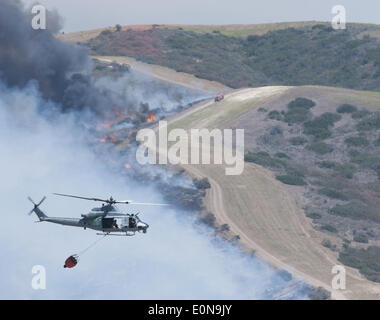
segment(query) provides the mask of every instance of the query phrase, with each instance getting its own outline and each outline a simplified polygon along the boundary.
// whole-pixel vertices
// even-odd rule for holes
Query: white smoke
[[[107,237],[81,257],[79,264],[71,270],[63,268],[64,260],[71,254],[78,253],[97,239],[95,231],[44,223],[32,223],[38,218],[25,214],[31,210],[32,204],[25,198],[29,195],[37,202],[46,194],[48,198],[40,207],[49,216],[77,217],[86,212],[94,205],[90,202],[56,197],[51,192],[62,192],[86,196],[107,197],[112,196],[118,199],[130,199],[147,202],[162,202],[160,195],[148,185],[141,185],[111,172],[86,145],[86,134],[76,126],[77,121],[72,114],[46,118],[40,115],[41,107],[48,103],[40,98],[35,86],[32,82],[24,90],[0,88],[0,174],[2,181],[0,188],[1,201],[0,222],[0,253],[2,257],[0,268],[0,298],[5,299],[221,299],[254,299],[273,298],[272,292],[278,293],[289,285],[281,279],[272,268],[256,259],[241,254],[235,247],[215,238],[210,229],[196,224],[193,217],[167,208],[152,207],[140,208],[142,220],[151,224],[147,234],[139,234],[134,237]],[[46,268],[47,290],[34,290],[31,286],[33,265],[42,265]],[[294,297],[304,298],[307,292],[299,286],[293,291]]]
[[[156,81],[152,76],[131,70],[122,76],[116,79],[109,76],[105,76],[98,79],[95,84],[97,88],[109,90],[118,94],[122,94],[131,106],[137,110],[141,103],[145,103],[149,104],[150,109],[159,109],[166,113],[172,111],[180,105],[184,107],[195,100],[205,99],[211,95],[205,92],[200,89],[196,90],[178,86],[163,82]]]

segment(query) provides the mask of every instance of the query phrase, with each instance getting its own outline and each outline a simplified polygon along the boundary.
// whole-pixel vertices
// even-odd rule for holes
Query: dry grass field
[[[234,176],[226,176],[224,165],[183,165],[184,169],[193,177],[208,177],[212,188],[208,190],[205,200],[206,209],[214,213],[220,225],[226,223],[230,226],[231,233],[239,235],[241,245],[248,251],[254,250],[258,256],[276,267],[287,270],[295,276],[300,278],[315,286],[321,286],[332,292],[332,297],[336,299],[378,299],[380,295],[380,287],[361,276],[357,270],[346,267],[347,273],[347,288],[343,291],[335,291],[331,289],[332,273],[332,266],[340,264],[335,253],[321,245],[321,240],[329,236],[333,240],[334,236],[325,234],[315,230],[303,211],[299,194],[303,187],[295,187],[287,186],[276,180],[273,173],[263,167],[250,163],[246,163],[243,175]],[[241,90],[228,94],[223,102],[217,104],[212,101],[202,103],[187,110],[169,120],[169,128],[207,128],[226,127],[235,120],[251,110],[259,107],[265,101],[285,95],[293,88],[289,87],[264,87],[258,88]],[[353,93],[359,100],[361,95]]]

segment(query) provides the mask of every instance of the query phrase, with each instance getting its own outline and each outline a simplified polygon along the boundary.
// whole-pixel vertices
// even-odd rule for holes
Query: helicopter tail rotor
[[[38,207],[41,205],[46,198],[46,196],[44,196],[38,204],[35,203],[32,198],[28,196],[28,200],[31,201],[34,206],[34,208],[27,214],[31,215],[34,211],[40,220],[41,221],[45,218],[47,217]]]

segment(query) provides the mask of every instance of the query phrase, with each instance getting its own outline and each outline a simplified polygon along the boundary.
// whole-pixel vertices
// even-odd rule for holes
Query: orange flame
[[[157,119],[154,114],[155,113],[151,112],[149,118],[146,119],[146,122],[150,122],[157,121]]]
[[[127,162],[125,165],[126,170],[127,169],[131,168],[131,167]]]

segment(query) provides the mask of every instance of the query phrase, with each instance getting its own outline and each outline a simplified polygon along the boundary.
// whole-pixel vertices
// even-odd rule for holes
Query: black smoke
[[[89,72],[91,64],[87,48],[77,45],[68,44],[60,41],[54,35],[61,27],[61,21],[57,13],[49,11],[46,15],[48,27],[44,30],[33,30],[31,23],[33,16],[29,7],[27,10],[19,0],[0,0],[0,78],[10,88],[24,88],[32,81],[36,81],[40,92],[43,98],[53,101],[59,105],[63,111],[70,109],[81,109],[88,108],[94,111],[99,111],[106,102],[108,98],[106,93],[101,92],[94,87]]]

